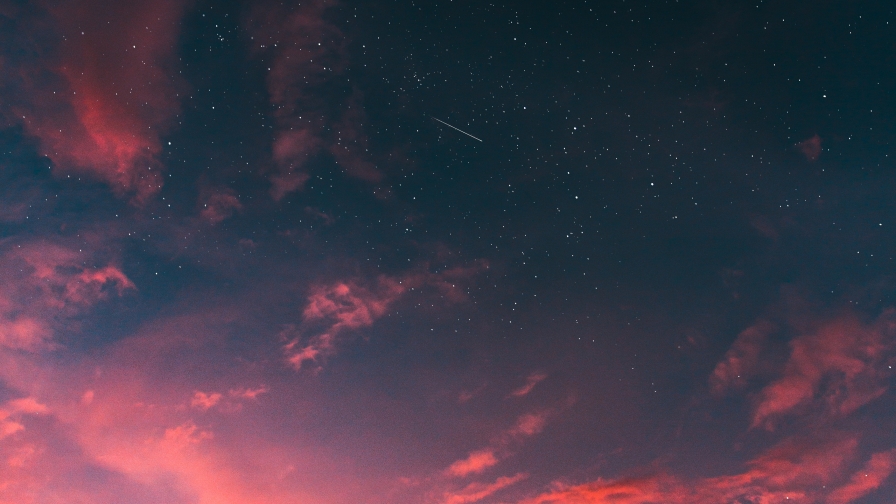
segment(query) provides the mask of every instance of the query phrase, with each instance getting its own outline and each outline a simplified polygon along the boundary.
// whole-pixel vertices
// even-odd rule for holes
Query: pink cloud
[[[512,476],[505,476],[497,478],[494,482],[488,483],[471,483],[458,491],[448,492],[444,495],[442,502],[445,504],[465,504],[477,502],[491,496],[499,491],[528,478],[528,475],[524,473],[519,473]]]
[[[105,347],[93,355],[82,355],[65,363],[43,358],[43,354],[1,353],[0,380],[9,388],[34,392],[28,398],[12,401],[0,407],[4,411],[0,429],[6,419],[14,423],[0,450],[0,503],[81,502],[101,503],[128,502],[147,504],[154,502],[249,504],[299,502],[305,497],[281,477],[289,463],[284,457],[283,448],[265,442],[256,423],[240,409],[225,417],[201,414],[206,407],[223,408],[228,401],[248,401],[266,392],[266,388],[231,387],[232,393],[193,392],[194,408],[185,408],[183,398],[191,390],[210,390],[207,380],[193,371],[211,348],[196,344],[211,330],[194,317],[176,319]],[[229,374],[229,381],[246,375],[246,367]],[[44,414],[40,422],[30,422],[28,415]],[[96,474],[104,475],[100,485],[91,485]],[[177,333],[185,330],[190,333],[188,339]],[[164,365],[166,373],[157,372]]]
[[[826,502],[830,504],[847,504],[857,500],[877,489],[890,477],[896,468],[896,449],[873,454],[866,464],[854,474],[846,484],[838,488],[828,496]]]
[[[108,298],[110,294],[120,295],[136,287],[119,268],[109,265],[94,267],[86,265],[92,254],[83,249],[77,250],[49,242],[42,241],[18,244],[0,252],[0,273],[7,280],[0,285],[0,345],[8,348],[27,349],[36,349],[47,345],[54,332],[66,318],[81,313],[91,306]]]
[[[51,338],[52,332],[47,325],[40,321],[34,319],[21,316],[14,318],[8,317],[0,318],[0,346],[15,349],[33,349],[42,345]]]
[[[425,287],[433,287],[451,302],[460,302],[466,298],[461,288],[463,284],[488,267],[486,262],[477,262],[471,266],[451,268],[437,273],[426,271],[412,273],[399,278],[380,276],[375,281],[363,283],[359,280],[347,280],[312,287],[302,314],[304,331],[290,325],[280,335],[288,341],[284,347],[288,361],[293,368],[299,369],[307,362],[316,362],[336,352],[339,339],[347,332],[369,327],[408,291]]]
[[[547,412],[542,412],[540,413],[531,413],[522,415],[518,420],[517,423],[509,432],[512,436],[521,436],[526,437],[533,436],[540,433],[544,428],[547,423]]]
[[[302,188],[310,176],[304,171],[306,164],[313,154],[317,152],[323,142],[308,129],[290,130],[280,132],[273,145],[273,158],[278,168],[270,177],[272,184],[272,197],[278,201],[288,194]]]
[[[20,422],[21,415],[40,415],[49,413],[49,409],[32,397],[27,397],[8,401],[0,409],[0,440],[19,432],[25,430],[25,426]]]
[[[895,312],[891,310],[884,313],[874,324],[866,325],[852,317],[846,316],[826,323],[792,340],[790,344],[790,355],[779,377],[767,386],[758,394],[752,421],[753,426],[773,427],[774,418],[794,412],[813,403],[824,407],[827,412],[837,415],[848,414],[883,394],[887,390],[886,377],[883,362],[893,346],[893,317]]]
[[[266,387],[262,386],[257,388],[249,388],[231,389],[228,394],[233,398],[254,400],[260,395],[268,393],[269,389]]]
[[[510,397],[522,397],[529,394],[533,390],[535,386],[546,378],[547,378],[547,374],[540,372],[535,372],[528,376],[526,382],[523,386],[516,389],[509,394]]]
[[[200,391],[196,391],[191,401],[191,406],[204,411],[210,409],[220,402],[223,394],[217,393],[205,393]]]
[[[862,487],[852,494],[853,482],[838,488],[836,484],[843,476],[856,451],[856,441],[852,437],[831,441],[789,440],[773,447],[748,463],[746,472],[733,475],[689,480],[666,474],[608,480],[602,479],[579,485],[556,483],[553,489],[523,502],[527,504],[538,504],[554,502],[569,504],[716,504],[722,502],[748,502],[765,503],[794,502],[798,503],[833,502],[845,504],[868,492]],[[865,466],[875,465],[875,469],[868,469],[870,488],[876,488],[880,481],[893,471],[887,455],[879,458]],[[836,500],[838,495],[844,495],[846,500]]]
[[[53,160],[55,167],[64,173],[86,173],[106,182],[119,194],[133,194],[138,201],[147,199],[161,188],[163,167],[158,157],[162,150],[161,137],[172,125],[179,108],[179,80],[175,78],[176,46],[185,0],[142,1],[110,3],[96,0],[76,4],[43,2],[50,6],[43,15],[28,17],[35,25],[24,28],[25,32],[56,31],[64,42],[55,47],[30,48],[43,54],[7,70],[19,93],[10,106],[10,115],[24,126],[27,133],[38,139],[41,153]],[[37,40],[34,33],[22,33],[29,40]]]
[[[529,413],[519,416],[513,426],[503,431],[493,439],[488,447],[473,451],[465,458],[455,461],[445,470],[445,474],[455,477],[466,477],[473,474],[479,474],[496,465],[501,461],[513,455],[513,448],[527,438],[541,433],[548,422],[549,411],[534,413]]]
[[[450,476],[464,477],[468,475],[482,473],[487,469],[497,464],[498,460],[493,450],[489,449],[485,449],[470,453],[468,457],[457,461],[451,464],[446,471]]]

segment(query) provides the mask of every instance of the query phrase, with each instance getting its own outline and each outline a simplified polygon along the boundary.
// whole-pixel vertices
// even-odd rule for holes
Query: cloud
[[[119,295],[136,287],[120,269],[112,265],[88,266],[92,254],[84,249],[76,250],[48,241],[36,241],[16,244],[10,242],[4,250],[0,250],[0,274],[6,281],[0,284],[0,346],[9,348],[33,350],[46,345],[53,335],[54,331],[65,323],[66,319],[82,312],[97,303],[106,299],[112,294]]]
[[[503,489],[515,484],[528,478],[528,475],[524,473],[518,473],[512,476],[505,476],[497,478],[494,482],[488,483],[472,483],[459,490],[452,492],[446,492],[442,501],[445,504],[465,504],[477,502],[490,496]]]
[[[234,213],[242,210],[243,206],[235,192],[228,188],[220,188],[215,190],[203,189],[200,193],[200,203],[201,205],[200,216],[212,224],[217,224],[231,217]]]
[[[8,401],[0,409],[0,440],[21,431],[25,430],[25,426],[16,419],[24,415],[40,415],[49,413],[49,409],[32,397],[27,397]]]
[[[309,177],[309,162],[318,154],[327,151],[348,176],[372,183],[379,182],[384,176],[371,160],[367,136],[364,130],[366,120],[360,93],[356,90],[345,96],[335,89],[347,86],[343,74],[347,64],[346,37],[336,26],[325,19],[327,11],[337,3],[323,0],[312,0],[289,6],[267,2],[259,2],[252,9],[248,22],[252,36],[252,48],[269,66],[266,80],[270,99],[275,108],[276,133],[272,148],[274,167],[270,170],[271,194],[275,201],[302,188]]]
[[[848,414],[883,394],[887,388],[884,360],[892,352],[894,343],[894,318],[896,311],[888,310],[869,326],[849,315],[827,322],[793,339],[790,344],[790,354],[779,376],[760,391],[757,397],[751,425],[772,428],[775,419],[816,403],[829,414],[840,415]]]
[[[536,372],[529,375],[524,385],[516,389],[509,394],[509,397],[522,397],[529,394],[533,390],[535,386],[546,378],[547,378],[547,374],[540,372]]]
[[[540,433],[544,428],[547,422],[548,412],[541,412],[539,413],[530,413],[520,416],[515,426],[509,431],[510,435],[518,437],[529,437]]]
[[[828,496],[826,502],[830,504],[847,504],[857,500],[877,489],[890,477],[896,468],[896,449],[873,454],[866,464],[851,476],[849,482],[837,489]]]
[[[796,145],[800,152],[805,156],[808,161],[813,162],[818,159],[822,151],[822,141],[818,134],[806,140],[801,142]]]
[[[670,504],[682,502],[684,489],[672,478],[659,476],[633,479],[621,479],[613,481],[598,480],[590,483],[579,485],[571,485],[557,484],[555,489],[523,502],[527,504],[560,503],[565,504]]]
[[[191,401],[191,406],[204,411],[210,409],[220,402],[223,394],[217,393],[205,393],[200,391],[196,391]]]
[[[710,386],[713,394],[720,395],[733,388],[738,389],[744,387],[748,378],[754,374],[759,364],[759,358],[769,335],[776,327],[767,320],[761,320],[740,333],[731,347],[714,369],[710,377]]]
[[[497,464],[498,460],[493,450],[488,449],[471,452],[467,458],[456,461],[449,466],[446,471],[451,476],[463,477],[472,474],[482,473],[487,469]]]
[[[205,408],[225,408],[231,403],[246,404],[268,390],[237,385],[252,373],[251,365],[218,367],[229,355],[207,342],[218,332],[211,327],[222,319],[220,313],[205,319],[193,314],[166,321],[156,321],[134,334],[87,353],[68,353],[65,360],[42,354],[0,351],[0,390],[19,390],[28,397],[0,405],[6,420],[14,422],[14,433],[0,441],[0,502],[24,503],[71,502],[151,504],[157,502],[185,503],[260,504],[264,502],[297,502],[295,485],[279,476],[288,464],[284,452],[292,448],[276,444],[286,436],[299,440],[300,434],[273,431],[277,425],[245,408],[231,408],[228,415],[204,415]],[[232,384],[227,394],[212,392],[226,383]],[[203,371],[215,369],[216,378],[209,378]],[[91,400],[83,400],[87,389]]]
[[[285,347],[289,362],[295,369],[300,369],[305,361],[316,361],[335,352],[337,337],[343,332],[367,327],[384,314],[390,305],[397,300],[407,287],[397,280],[382,275],[371,288],[362,287],[356,282],[337,282],[333,284],[313,287],[302,316],[305,323],[323,323],[324,330],[302,343],[301,338],[295,337]]]
[[[21,124],[28,134],[38,139],[40,153],[50,158],[59,172],[88,174],[106,182],[120,195],[130,194],[142,202],[161,189],[163,166],[159,159],[162,149],[162,136],[170,129],[179,110],[180,82],[175,71],[176,49],[185,2],[181,0],[114,2],[89,0],[76,5],[63,2],[39,2],[19,7],[4,40],[4,76],[0,82],[5,100],[2,111],[7,121]]]
[[[229,395],[234,398],[255,400],[260,395],[268,393],[269,389],[263,386],[256,388],[248,388],[232,389],[229,391]]]
[[[370,282],[364,282],[360,279],[345,280],[311,287],[302,316],[302,327],[288,326],[279,336],[287,341],[284,350],[291,366],[298,370],[307,362],[319,362],[322,358],[336,354],[338,342],[343,334],[370,326],[387,312],[390,307],[408,291],[424,288],[433,288],[450,302],[460,302],[466,299],[461,285],[489,267],[485,261],[479,261],[470,266],[463,266],[446,269],[440,272],[416,271],[401,277],[380,276]]]
[[[519,415],[514,425],[502,432],[494,438],[488,447],[473,451],[465,458],[453,462],[445,471],[446,475],[454,477],[464,477],[484,472],[513,454],[512,448],[526,438],[540,434],[548,422],[549,411]]]
[[[857,444],[855,438],[834,436],[833,440],[812,439],[788,440],[771,448],[748,463],[746,471],[732,475],[689,480],[663,473],[639,477],[624,477],[610,480],[600,479],[588,483],[573,485],[557,482],[553,489],[523,502],[527,504],[557,503],[570,504],[715,504],[722,502],[766,503],[779,502],[825,502],[841,504],[852,502],[876,488],[893,470],[892,453],[875,454],[858,474],[868,474],[866,478],[860,479],[855,475],[847,484],[840,484],[850,463],[855,457]]]

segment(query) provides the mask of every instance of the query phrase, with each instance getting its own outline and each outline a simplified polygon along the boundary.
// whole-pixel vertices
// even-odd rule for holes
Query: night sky
[[[887,1],[722,0],[493,2],[328,0],[0,0],[0,504],[779,504],[896,503],[896,129],[896,5]]]

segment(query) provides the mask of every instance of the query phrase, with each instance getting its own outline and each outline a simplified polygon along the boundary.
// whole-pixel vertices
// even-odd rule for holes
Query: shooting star
[[[439,122],[468,136],[478,141],[483,142],[482,140],[462,130],[443,121],[437,118],[433,117],[431,118]]]

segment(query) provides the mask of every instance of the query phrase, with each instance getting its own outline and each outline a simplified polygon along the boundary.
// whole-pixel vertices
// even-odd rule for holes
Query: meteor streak
[[[439,122],[468,136],[478,141],[483,142],[482,140],[462,130],[443,121],[437,118],[433,117],[431,118]]]

